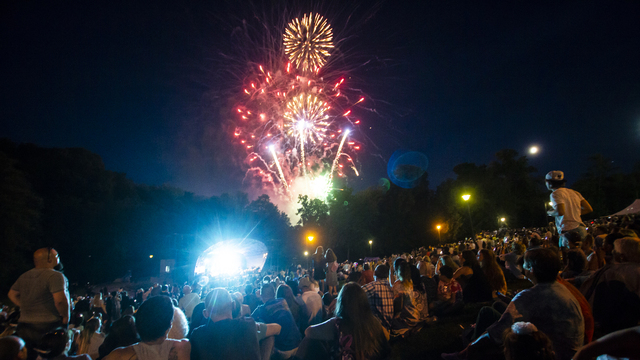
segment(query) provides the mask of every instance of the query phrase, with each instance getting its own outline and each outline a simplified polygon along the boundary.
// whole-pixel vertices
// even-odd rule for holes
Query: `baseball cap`
[[[563,181],[564,179],[564,173],[561,171],[555,170],[557,171],[551,171],[545,175],[545,180],[558,181]]]
[[[307,287],[311,287],[311,282],[308,277],[304,277],[299,280],[299,284],[298,284],[300,288]]]

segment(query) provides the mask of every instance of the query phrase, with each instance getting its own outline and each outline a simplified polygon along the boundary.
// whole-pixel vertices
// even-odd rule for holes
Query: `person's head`
[[[60,264],[59,254],[56,250],[51,247],[41,248],[35,251],[33,255],[34,264],[36,268],[46,268],[53,269]]]
[[[310,279],[306,276],[305,276],[299,279],[298,286],[301,292],[306,292],[312,290],[311,287],[311,283]]]
[[[160,296],[152,297],[143,302],[135,315],[136,323],[136,327],[139,335],[142,342],[149,342],[157,340],[166,336],[171,327],[174,313],[174,308],[171,299],[166,296],[162,295]]]
[[[587,262],[586,256],[582,250],[573,249],[568,251],[566,255],[567,257],[567,268],[572,271],[579,273],[583,272],[586,268]]]
[[[136,329],[136,326],[134,317],[130,315],[125,315],[111,324],[107,338],[111,337],[116,348],[117,347],[122,347],[131,345],[140,341],[140,339]]]
[[[215,288],[208,294],[204,301],[205,305],[204,316],[214,322],[221,320],[232,319],[233,301],[228,291],[223,288]]]
[[[640,239],[631,237],[626,237],[615,240],[614,245],[613,256],[615,261],[619,263],[628,262],[636,263],[640,263]]]
[[[589,234],[588,233],[582,242],[581,248],[584,252],[592,250],[594,245],[594,239],[593,235]]]
[[[272,282],[268,284],[263,284],[261,288],[260,296],[262,301],[265,303],[270,300],[274,299],[276,294],[275,292],[275,288]]]
[[[461,265],[473,268],[474,267],[479,266],[478,259],[477,261],[476,254],[471,250],[465,250],[462,252],[461,261]]]
[[[516,241],[514,241],[511,246],[511,250],[516,253],[516,254],[521,255],[523,254],[525,250],[525,246],[521,243]]]
[[[291,288],[291,287],[285,284],[280,284],[277,289],[276,292],[276,298],[280,299],[284,299],[288,302],[291,300],[295,299],[295,297]]]
[[[184,295],[187,295],[191,293],[192,291],[191,287],[189,285],[185,285],[183,288],[183,291]]]
[[[524,322],[517,322],[510,327],[505,333],[504,340],[504,352],[506,360],[555,360],[555,355],[553,351],[553,344],[547,335],[537,329],[532,323]]]
[[[614,233],[607,235],[605,238],[603,249],[604,249],[606,253],[611,253],[613,250],[615,241],[624,237],[622,234],[618,233]]]
[[[324,255],[324,250],[322,246],[318,246],[316,249],[316,250],[315,254]]]
[[[386,279],[388,279],[389,275],[389,268],[386,264],[381,264],[376,267],[374,274],[374,278],[376,281]]]
[[[532,236],[529,240],[528,247],[529,249],[536,248],[542,246],[543,242],[540,236]]]
[[[450,281],[452,279],[453,275],[453,268],[450,267],[445,265],[440,268],[440,280],[446,283]]]
[[[366,271],[370,270],[370,267],[368,263],[365,263],[363,266],[364,271]]]
[[[535,283],[551,283],[556,281],[557,276],[562,267],[562,264],[557,252],[548,248],[540,248],[536,249],[532,249],[526,252],[524,256],[524,263],[523,267],[525,271],[525,275]]]
[[[244,288],[245,296],[253,294],[254,288],[252,284],[246,284]]]
[[[337,258],[335,254],[332,249],[331,250],[330,248],[326,250],[325,257],[328,262],[338,261],[337,260]]]
[[[27,359],[27,349],[24,340],[18,337],[14,336],[8,336],[0,338],[0,360],[22,360]]]
[[[44,335],[40,340],[34,350],[44,359],[52,359],[67,352],[70,348],[73,340],[73,334],[70,330],[59,328]]]
[[[566,183],[566,181],[564,177],[564,173],[561,171],[550,171],[550,172],[546,174],[545,179],[546,185],[549,190],[556,190],[560,188],[565,187]]]
[[[568,242],[569,246],[569,248],[573,249],[578,248],[578,244],[582,241],[581,235],[575,232],[570,232],[566,234],[564,234]]]
[[[396,260],[394,263],[395,273],[397,278],[404,284],[408,284],[412,283],[411,265],[406,261],[405,260],[401,261]]]
[[[487,268],[491,264],[495,262],[496,262],[496,256],[494,252],[490,249],[481,249],[478,254],[478,258],[477,258],[479,263],[482,268]]]

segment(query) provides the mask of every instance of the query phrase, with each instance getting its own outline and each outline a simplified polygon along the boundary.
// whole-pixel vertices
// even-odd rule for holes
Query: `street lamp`
[[[441,231],[441,225],[437,225],[436,228],[438,232],[439,242],[440,244],[441,240],[441,234],[440,229]]]
[[[500,221],[504,223],[505,221],[506,223],[506,219],[507,218],[504,217],[500,218]]]
[[[308,255],[309,255],[308,251],[304,251],[304,255],[307,259],[307,272],[309,268],[309,262]]]
[[[372,242],[374,241],[370,240],[369,239],[370,251],[370,255],[372,255]]]
[[[309,242],[312,242],[314,240],[314,236],[313,235],[309,235],[307,238]]]
[[[463,194],[465,195],[462,195],[462,199],[467,203],[468,212],[470,220],[470,222],[472,233],[472,239],[475,240],[475,232],[473,228],[473,225],[471,216],[470,209],[468,201],[470,199],[471,195],[467,194]]]

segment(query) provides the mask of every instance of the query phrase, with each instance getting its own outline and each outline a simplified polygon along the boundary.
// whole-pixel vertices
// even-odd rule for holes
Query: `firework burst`
[[[311,13],[307,16],[305,14],[301,20],[297,18],[291,21],[288,25],[283,36],[284,42],[284,50],[290,61],[295,64],[296,68],[304,73],[313,72],[318,72],[324,65],[327,59],[330,55],[329,51],[334,47],[333,42],[333,33],[328,21],[318,14]]]
[[[352,169],[354,174],[358,174],[352,155],[361,145],[348,137],[352,128],[357,127],[360,122],[353,113],[358,111],[353,106],[362,102],[365,97],[352,95],[348,89],[344,89],[345,78],[336,71],[331,72],[336,76],[321,76],[320,72],[330,54],[329,49],[333,48],[331,27],[323,17],[317,14],[309,14],[300,19],[295,19],[288,24],[283,38],[280,62],[276,61],[271,69],[257,64],[246,78],[241,103],[233,110],[238,118],[233,135],[248,154],[246,161],[250,168],[246,175],[260,178],[263,184],[273,186],[277,193],[294,200],[300,192],[325,199],[334,175],[345,176],[344,167]],[[324,195],[318,195],[318,189],[325,191]],[[302,189],[307,189],[301,192],[295,189]]]

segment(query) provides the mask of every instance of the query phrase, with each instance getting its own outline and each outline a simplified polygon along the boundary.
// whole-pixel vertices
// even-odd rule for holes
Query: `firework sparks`
[[[280,196],[293,200],[301,193],[324,199],[332,187],[333,175],[346,176],[345,170],[350,168],[357,175],[357,170],[351,156],[362,145],[352,139],[346,141],[350,134],[349,129],[359,125],[361,120],[356,118],[359,106],[365,98],[346,85],[344,73],[329,72],[320,77],[318,70],[325,65],[333,44],[331,27],[323,17],[317,14],[309,14],[300,19],[294,19],[288,25],[283,36],[286,57],[270,62],[270,66],[256,64],[245,77],[242,99],[233,111],[238,120],[232,136],[248,153],[246,163],[253,167],[251,173],[261,175],[262,182],[268,181]],[[265,162],[260,154],[272,157],[274,162]]]
[[[296,68],[304,73],[313,72],[318,72],[325,64],[327,59],[330,55],[329,50],[333,48],[333,35],[331,27],[325,18],[317,14],[310,13],[307,17],[306,13],[301,20],[297,18],[291,21],[288,25],[283,36],[284,40],[284,51]]]

